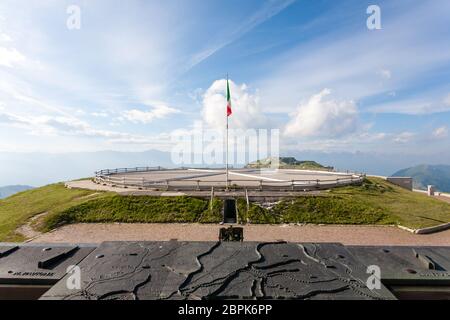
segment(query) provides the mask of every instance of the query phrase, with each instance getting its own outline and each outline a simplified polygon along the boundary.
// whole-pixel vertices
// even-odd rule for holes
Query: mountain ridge
[[[406,176],[413,178],[413,187],[416,189],[426,190],[428,185],[434,185],[439,191],[444,192],[450,192],[450,165],[434,165],[422,164],[416,166],[403,169],[396,172],[392,175],[393,177]]]
[[[35,188],[34,187],[27,185],[8,185],[6,186],[1,186],[0,189],[0,199],[6,198],[20,192],[25,191],[31,189]]]
[[[309,160],[298,160],[294,157],[270,157],[248,163],[245,167],[248,168],[269,168],[273,162],[278,160],[278,167],[281,169],[293,169],[314,170],[318,170],[329,171],[333,170],[333,167],[327,167],[315,161]]]

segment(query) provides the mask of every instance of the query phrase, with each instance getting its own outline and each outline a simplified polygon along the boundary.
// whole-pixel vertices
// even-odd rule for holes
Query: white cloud
[[[90,113],[91,116],[96,117],[103,118],[107,118],[109,115],[109,113],[104,111],[99,111],[101,112],[94,112]]]
[[[247,129],[252,128],[257,129],[267,127],[267,120],[259,106],[259,96],[255,93],[250,93],[248,87],[244,84],[238,85],[229,80],[232,109],[233,114],[229,118],[230,127],[237,129]],[[221,79],[213,82],[203,96],[203,105],[202,114],[204,122],[209,126],[213,128],[225,128],[226,120],[226,79]]]
[[[390,70],[386,69],[380,69],[382,70],[378,71],[378,75],[379,75],[384,79],[391,79],[392,75]]]
[[[393,141],[397,143],[407,143],[411,141],[416,135],[415,133],[405,131],[399,134],[394,137]]]
[[[293,115],[293,119],[285,126],[284,133],[286,136],[297,137],[338,137],[353,132],[357,129],[358,117],[358,111],[356,106],[353,101],[338,101],[331,99],[326,99],[331,93],[329,89],[324,89],[319,93],[311,97],[305,104],[301,104]]]
[[[448,128],[447,126],[443,126],[438,128],[437,128],[433,131],[433,135],[434,137],[439,139],[442,138],[446,138],[448,135]]]
[[[395,101],[376,105],[367,109],[367,111],[375,113],[390,113],[405,114],[416,115],[436,113],[449,111],[450,103],[446,106],[440,101],[438,103],[437,99],[433,99],[433,96],[428,98],[418,98],[404,99],[400,101]]]
[[[31,135],[38,136],[41,140],[45,137],[55,137],[68,136],[79,137],[98,138],[111,143],[152,145],[165,146],[169,145],[169,138],[163,135],[159,135],[150,137],[123,132],[99,129],[92,126],[88,123],[80,120],[74,117],[54,116],[47,115],[30,117],[6,112],[0,112],[0,127],[4,125],[19,129]]]
[[[12,40],[10,36],[4,33],[0,33],[0,42],[11,42]]]
[[[264,3],[260,9],[244,20],[228,33],[220,37],[219,40],[193,55],[186,69],[188,70],[200,63],[225,47],[243,36],[254,28],[280,13],[294,2],[296,0],[273,0]]]
[[[271,58],[263,67],[267,71],[264,77],[254,84],[261,89],[261,99],[267,109],[276,104],[278,111],[290,112],[300,96],[310,96],[325,87],[333,88],[339,96],[356,101],[388,92],[404,92],[412,88],[414,92],[430,74],[448,65],[450,57],[450,42],[446,41],[446,35],[437,33],[440,27],[448,25],[448,18],[443,12],[443,5],[447,10],[450,4],[444,2],[429,3],[405,8],[385,21],[386,27],[369,36],[364,28],[352,29],[351,34],[338,23],[334,31],[301,42],[298,46]],[[428,108],[418,106],[423,112],[432,113],[441,111],[439,107]],[[398,111],[395,104],[388,112],[405,113],[401,105]],[[411,95],[399,95],[397,100],[410,99]],[[441,97],[435,96],[429,103],[441,102]],[[420,19],[420,23],[411,20],[412,16]],[[351,9],[344,14],[351,14]],[[328,26],[332,23],[326,20]],[[346,18],[339,16],[340,20]],[[414,55],[408,54],[414,51]]]
[[[444,103],[448,106],[450,106],[450,94],[444,99]]]
[[[165,105],[156,105],[149,111],[143,111],[135,109],[124,111],[124,118],[132,122],[137,123],[142,123],[146,124],[158,119],[164,118],[171,114],[177,113],[181,112],[178,109],[172,108]]]
[[[14,48],[10,48],[0,47],[0,65],[8,67],[13,67],[13,66],[22,62],[25,61],[25,56],[21,54],[18,50]]]

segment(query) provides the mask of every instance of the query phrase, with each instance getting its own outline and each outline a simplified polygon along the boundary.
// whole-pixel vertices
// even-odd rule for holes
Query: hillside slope
[[[24,224],[29,223],[31,218],[39,215],[38,219],[30,224],[37,230],[46,231],[69,223],[112,222],[130,222],[153,223],[157,222],[220,223],[222,202],[215,198],[211,212],[208,200],[184,196],[178,197],[122,196],[115,193],[73,189],[67,189],[60,183],[22,192],[6,199],[0,200],[0,241],[21,241],[25,238],[17,232],[17,228]],[[391,184],[382,179],[369,178],[360,186],[343,187],[323,192],[314,196],[302,196],[292,200],[283,200],[271,208],[264,208],[253,202],[248,213],[244,199],[238,199],[240,223],[301,223],[334,224],[398,224],[412,228],[422,228],[450,222],[450,204],[419,193],[411,192]]]
[[[439,191],[446,192],[450,192],[450,165],[420,165],[417,166],[400,170],[394,173],[392,176],[407,176],[413,178],[413,184],[414,188],[426,190],[427,185],[434,185]]]
[[[298,160],[293,157],[279,157],[278,160],[280,169],[292,169],[315,170],[333,170],[333,167],[326,167],[314,161],[308,161],[310,160],[302,161]],[[271,157],[263,159],[248,163],[245,168],[268,168],[278,159]]]
[[[420,193],[412,192],[392,184],[381,178],[368,178],[359,186],[351,186],[332,189],[315,196],[307,196],[299,197],[293,200],[284,200],[269,209],[253,204],[248,212],[244,213],[245,200],[240,201],[241,211],[241,220],[256,223],[303,223],[326,224],[361,224],[400,225],[415,229],[433,226],[450,222],[450,204],[443,201],[432,198]]]
[[[46,231],[61,225],[79,222],[202,222],[207,223],[212,222],[217,223],[221,221],[220,211],[222,206],[219,200],[214,200],[213,211],[209,210],[208,200],[197,199],[189,197],[162,197],[140,196],[121,196],[113,192],[103,192],[75,189],[67,189],[62,182],[18,193],[5,199],[0,200],[0,241],[21,241],[25,238],[17,232],[17,228],[24,224],[29,223],[32,218],[38,215],[43,216],[31,223],[34,229]]]
[[[33,189],[16,194],[5,199],[0,199],[0,241],[22,241],[24,237],[16,233],[16,229],[32,217],[42,213],[55,213],[86,201],[103,196],[104,195],[94,191],[82,190],[66,189],[62,183],[58,183],[39,188]]]

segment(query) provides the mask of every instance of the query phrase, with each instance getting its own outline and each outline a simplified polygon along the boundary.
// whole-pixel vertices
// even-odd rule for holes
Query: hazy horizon
[[[93,176],[94,172],[101,169],[123,167],[150,166],[158,166],[177,167],[178,165],[171,162],[171,153],[152,150],[137,152],[127,152],[107,151],[85,152],[57,153],[52,154],[39,152],[24,153],[10,152],[0,154],[0,163],[6,163],[10,165],[0,167],[0,186],[13,185],[30,185],[36,187],[51,183]],[[339,170],[351,170],[376,175],[389,176],[399,170],[422,164],[449,164],[450,155],[445,156],[439,155],[410,155],[410,157],[381,154],[358,153],[305,151],[295,153],[283,154],[279,156],[293,156],[300,160],[314,160],[326,166],[332,166]]]
[[[316,161],[339,168],[386,175],[417,164],[449,164],[450,82],[450,2],[443,0],[414,2],[407,0],[377,1],[375,13],[372,1],[353,0],[342,2],[322,0],[312,2],[298,0],[198,1],[110,1],[3,0],[0,4],[0,138],[0,184],[42,184],[68,178],[78,178],[104,167],[145,165],[155,163],[168,164],[174,140],[208,129],[225,129],[226,87],[228,74],[233,114],[228,118],[231,129],[279,129],[279,154]],[[109,159],[102,150],[111,150],[118,159]],[[154,155],[146,157],[133,153],[151,150]],[[370,25],[371,17],[378,17],[379,26]],[[88,152],[100,152],[90,158],[81,156]],[[40,152],[37,159],[29,159],[33,152]],[[68,156],[68,152],[75,152],[75,160]]]

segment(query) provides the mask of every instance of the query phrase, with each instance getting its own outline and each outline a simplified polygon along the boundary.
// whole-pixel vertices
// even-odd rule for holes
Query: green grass
[[[396,222],[390,215],[385,212],[381,206],[368,204],[363,201],[355,201],[355,199],[350,200],[342,196],[331,195],[329,196],[311,196],[299,198],[289,201],[284,201],[277,205],[273,210],[274,214],[278,216],[281,222],[288,222],[326,224],[392,224]]]
[[[327,224],[376,224],[380,225],[397,224],[412,228],[422,228],[450,222],[450,205],[442,201],[428,197],[422,194],[412,192],[393,185],[383,179],[375,178],[369,178],[360,186],[355,186],[336,188],[316,196],[307,196],[281,201],[269,210],[252,203],[247,213],[245,201],[238,201],[239,220],[244,223],[304,223]]]
[[[312,170],[324,170],[328,171],[334,169],[331,167],[326,167],[314,161],[308,160],[304,160],[300,161],[292,157],[270,157],[262,159],[251,162],[246,165],[246,168],[269,168],[275,160],[278,162],[277,164],[280,169],[291,169]]]
[[[213,200],[212,211],[210,207],[210,203],[208,200],[208,209],[204,210],[201,214],[196,222],[203,223],[220,223],[222,220],[222,213],[223,201],[219,199],[215,198]]]
[[[65,224],[81,222],[185,222],[218,223],[222,220],[221,215],[222,201],[214,198],[212,211],[207,200],[185,197],[119,196],[115,193],[73,189],[66,189],[62,183],[58,183],[22,192],[0,201],[0,241],[24,241],[23,236],[15,232],[18,227],[25,223],[31,218],[42,213],[46,213],[44,217],[33,224],[35,228],[41,231],[47,231]]]
[[[221,221],[222,200],[214,199],[211,211],[209,200],[190,197],[121,196],[114,193],[72,189],[67,189],[60,183],[22,192],[0,201],[0,241],[20,241],[25,239],[14,231],[34,216],[43,213],[47,214],[35,222],[36,229],[47,231],[65,224],[81,222],[180,222],[217,223]],[[281,201],[269,210],[251,202],[249,210],[244,199],[238,199],[237,205],[240,223],[306,223],[329,224],[398,224],[412,228],[422,228],[450,222],[450,204],[421,194],[408,191],[377,178],[369,178],[360,186],[355,186],[338,188],[312,196],[306,196]]]
[[[247,223],[254,223],[258,224],[267,223],[273,224],[278,223],[303,223],[326,224],[394,224],[395,222],[389,214],[386,214],[382,208],[377,206],[374,207],[364,203],[358,202],[349,202],[345,197],[325,195],[323,196],[305,196],[290,200],[282,200],[271,209],[266,209],[256,204],[251,204],[248,212],[244,212],[244,203],[240,212],[240,221]]]
[[[33,222],[33,227],[40,231],[48,231],[62,225],[71,223],[84,222],[184,222],[218,223],[222,220],[221,215],[222,201],[218,199],[213,200],[212,211],[208,200],[184,197],[121,196],[111,192],[100,192],[76,189],[67,189],[62,182],[22,192],[5,199],[0,200],[0,241],[24,241],[24,237],[16,232],[17,228],[34,216],[45,213],[43,217]]]
[[[379,207],[397,224],[412,228],[420,228],[429,227],[450,222],[450,204],[440,200],[429,197],[423,194],[409,191],[394,185],[380,178],[368,178],[361,187],[356,186],[334,189],[329,194],[351,200],[356,203],[363,203],[374,208]]]
[[[213,201],[213,209],[211,213],[208,200],[194,198],[185,196],[177,197],[133,196],[126,196],[114,195],[103,198],[92,200],[45,217],[43,231],[47,231],[66,224],[79,223],[119,222],[130,223],[192,223],[196,222],[209,223],[216,223],[221,221],[221,216],[220,212],[221,204],[219,200]]]
[[[5,199],[0,200],[0,241],[20,241],[25,239],[14,231],[30,218],[41,213],[48,212],[49,214],[56,213],[68,208],[90,200],[96,198],[107,196],[107,193],[98,193],[94,191],[69,189],[66,189],[62,183],[59,183],[18,193]]]
[[[248,211],[247,206],[246,200],[242,199],[238,199],[237,203],[238,215],[238,221],[242,224],[248,223],[259,224],[275,224],[280,222],[279,216],[275,214],[270,210],[268,210],[255,203],[250,203]]]

